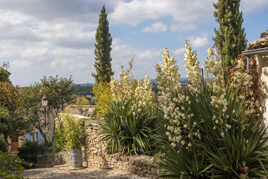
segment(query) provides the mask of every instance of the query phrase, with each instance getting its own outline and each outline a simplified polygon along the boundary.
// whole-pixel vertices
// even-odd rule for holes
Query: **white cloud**
[[[174,23],[176,24],[171,24],[169,28],[171,31],[176,32],[180,32],[188,30],[192,30],[196,28],[197,27],[196,24],[192,24],[180,23]]]
[[[89,61],[94,59],[93,55],[89,52],[89,48],[93,48],[95,39],[95,26],[94,28],[86,23],[81,23],[77,21],[57,20],[49,21],[37,18],[18,11],[8,10],[10,9],[4,10],[0,8],[0,41],[2,45],[0,47],[0,61],[10,61],[10,70],[12,74],[12,81],[16,84],[29,84],[35,81],[37,81],[45,75],[61,75],[61,76],[73,74],[73,77],[76,82],[82,81],[87,82],[89,81]]]
[[[11,63],[12,67],[13,65],[17,68],[25,68],[30,66],[31,65],[33,64],[29,61],[25,60],[16,60]]]
[[[192,47],[197,48],[199,48],[207,46],[209,42],[208,39],[209,38],[205,35],[200,36],[190,37],[190,45],[191,43]]]
[[[268,0],[241,0],[241,7],[242,11],[246,12],[250,12],[260,8],[267,8],[268,6]]]
[[[214,12],[213,4],[218,0],[193,0],[189,1],[181,0],[133,0],[128,2],[121,0],[115,5],[114,9],[111,14],[111,22],[116,24],[123,23],[131,25],[137,25],[148,20],[158,20],[162,18],[171,18],[169,30],[173,31],[180,32],[182,31],[195,29],[197,23],[207,22],[208,20],[213,18],[213,10]],[[259,9],[263,9],[268,7],[268,0],[241,0],[241,7],[242,11],[246,13]],[[150,31],[149,26],[146,30]]]
[[[143,30],[143,32],[164,32],[168,30],[168,29],[167,25],[161,22],[157,22],[155,23],[150,26],[145,27]]]
[[[179,48],[175,50],[174,50],[173,54],[176,56],[180,55],[184,53],[185,53],[185,48]]]
[[[201,0],[203,1],[197,0],[192,1],[178,0],[135,0],[128,2],[120,1],[115,8],[111,15],[112,23],[124,23],[132,25],[136,25],[144,21],[149,20],[153,20],[158,19],[164,17],[170,17],[176,22],[180,22],[192,24],[194,22],[200,21],[200,20],[208,18],[212,13],[213,8],[211,0]]]
[[[128,45],[120,39],[116,38],[117,39],[114,39],[112,55],[112,65],[113,69],[115,72],[115,77],[118,77],[118,75],[121,70],[121,66],[123,66],[127,67],[130,60],[132,57],[134,60],[133,71],[136,77],[139,78],[143,78],[147,73],[151,79],[152,78],[155,77],[155,69],[154,65],[160,63],[161,59],[161,57],[162,49],[148,49],[146,50]]]

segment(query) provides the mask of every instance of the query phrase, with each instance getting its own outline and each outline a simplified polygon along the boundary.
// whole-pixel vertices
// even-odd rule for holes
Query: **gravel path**
[[[47,168],[29,169],[24,171],[26,172],[22,175],[26,178],[33,179],[148,179],[150,178],[141,177],[133,175],[130,174],[125,171],[119,170],[106,169],[90,168],[75,169],[71,169],[71,167],[67,165],[57,165],[51,168]]]

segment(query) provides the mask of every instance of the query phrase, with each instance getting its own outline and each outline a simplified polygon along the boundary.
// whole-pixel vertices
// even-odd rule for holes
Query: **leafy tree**
[[[51,110],[55,110],[54,111],[56,114],[57,115],[60,111],[64,109],[64,105],[69,101],[71,100],[72,93],[73,87],[71,76],[70,78],[59,78],[58,76],[54,77],[50,76],[51,77],[45,77],[42,79],[41,80],[42,94],[47,96],[48,100],[48,105]]]
[[[97,28],[96,34],[95,55],[95,63],[94,65],[96,70],[96,74],[93,74],[94,79],[95,77],[96,83],[100,82],[110,82],[111,78],[113,74],[111,64],[112,59],[110,54],[111,50],[112,40],[111,34],[109,32],[109,22],[108,22],[105,8],[103,5],[101,12],[99,16],[99,24]]]
[[[241,53],[246,47],[246,37],[244,28],[242,26],[243,20],[242,13],[239,9],[240,5],[240,0],[218,0],[218,2],[214,4],[215,10],[214,15],[216,20],[219,24],[219,28],[215,30],[215,37],[213,38],[216,47],[221,58],[223,63],[222,63],[226,73],[228,67],[232,66],[234,61]]]
[[[18,136],[24,129],[26,124],[21,115],[20,114],[21,104],[18,99],[19,89],[19,88],[13,86],[9,79],[9,77],[10,73],[2,68],[0,66],[0,134],[4,137],[5,141],[7,141],[8,136],[13,137]]]
[[[74,84],[73,87],[73,93],[74,95],[83,96],[92,95],[93,91],[92,93],[93,84],[84,85],[78,84]]]
[[[3,82],[10,82],[9,78],[10,74],[8,71],[1,67],[0,68],[0,81]]]
[[[54,77],[44,77],[41,81],[41,83],[37,83],[29,87],[25,88],[21,91],[20,96],[21,100],[24,101],[24,114],[27,119],[31,122],[31,126],[39,130],[43,137],[45,142],[46,143],[50,142],[54,140],[55,132],[56,132],[55,125],[55,119],[58,115],[63,109],[65,105],[71,100],[72,90],[72,82],[71,78],[59,78],[58,76]],[[48,101],[48,105],[44,108],[41,103],[42,99],[45,95]]]
[[[23,179],[23,176],[21,176],[24,172],[24,167],[22,166],[29,166],[29,164],[20,159],[18,156],[9,155],[8,153],[2,152],[0,150],[0,178],[9,179]]]
[[[97,100],[96,101],[95,110],[96,108],[96,118],[98,119],[102,119],[109,110],[109,105],[111,104],[112,96],[110,86],[108,83],[100,82],[95,86],[93,88],[93,92],[96,97]]]

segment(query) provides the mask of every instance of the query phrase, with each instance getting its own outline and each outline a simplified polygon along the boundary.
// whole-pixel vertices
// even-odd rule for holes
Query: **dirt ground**
[[[26,178],[33,179],[148,179],[150,178],[136,176],[128,173],[125,171],[120,170],[104,169],[92,168],[72,169],[70,166],[66,165],[57,165],[51,168],[47,168],[29,169],[24,171],[26,172],[22,175]]]

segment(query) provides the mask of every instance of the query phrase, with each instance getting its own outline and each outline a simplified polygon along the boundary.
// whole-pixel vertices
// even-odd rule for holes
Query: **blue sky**
[[[97,25],[98,15],[102,5],[105,4],[108,13],[108,17],[110,24],[110,31],[113,37],[112,64],[113,70],[117,77],[122,65],[126,66],[131,58],[134,58],[134,75],[138,78],[143,78],[147,73],[151,78],[155,78],[155,64],[161,63],[161,55],[164,48],[169,48],[171,55],[175,56],[183,77],[187,76],[184,67],[184,41],[188,39],[195,50],[202,65],[207,54],[207,49],[213,44],[214,28],[218,26],[213,16],[213,8],[212,3],[217,0],[193,0],[189,1],[181,0],[71,0],[1,0],[0,3],[0,63],[8,61],[11,64],[9,70],[12,74],[11,79],[14,84],[22,86],[29,85],[40,80],[43,76],[56,75],[68,77],[67,76],[71,75],[75,83],[95,82],[90,73],[94,72],[94,54],[95,32]],[[268,29],[267,18],[268,20],[268,0],[241,0],[241,10],[243,11],[244,25],[248,41],[252,41],[257,39],[261,33]]]

